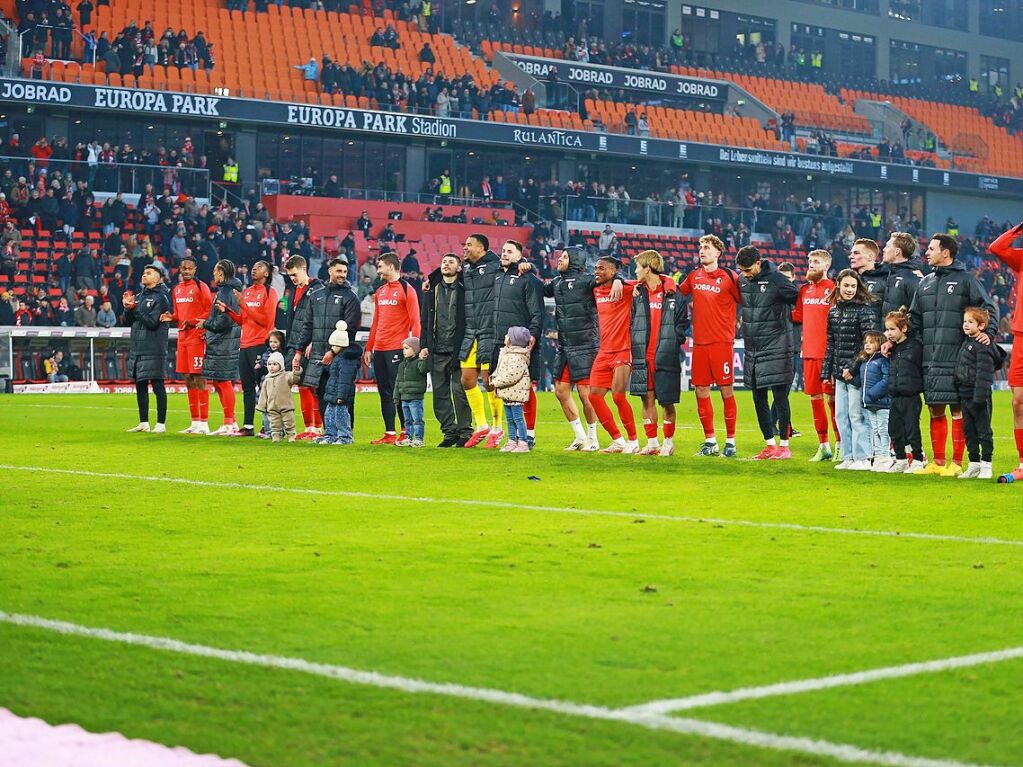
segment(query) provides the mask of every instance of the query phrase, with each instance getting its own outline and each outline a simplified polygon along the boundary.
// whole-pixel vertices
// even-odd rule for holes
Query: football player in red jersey
[[[172,311],[160,319],[174,322],[178,328],[178,336],[176,348],[176,371],[184,375],[191,417],[191,426],[179,432],[185,434],[208,434],[209,393],[202,371],[205,354],[205,330],[196,323],[208,317],[212,303],[212,295],[208,286],[195,278],[197,263],[190,249],[186,250],[179,264],[179,282],[174,286],[171,297]]]
[[[996,238],[989,247],[989,251],[1016,273],[1016,308],[1011,326],[1013,342],[1007,379],[1012,392],[1012,405],[1015,441],[1020,462],[1017,468],[999,477],[999,483],[1009,483],[1023,480],[1023,249],[1012,246],[1023,234],[1023,222]]]
[[[590,372],[590,399],[599,420],[612,439],[612,444],[601,452],[635,454],[639,452],[634,413],[626,395],[631,374],[631,311],[634,282],[626,282],[620,300],[614,300],[611,295],[612,285],[617,276],[618,262],[610,257],[602,257],[596,262],[594,297],[598,313],[600,348]],[[604,397],[611,392],[628,440],[624,440]]]
[[[735,439],[737,415],[737,407],[733,389],[734,381],[733,361],[738,309],[742,303],[738,274],[718,265],[725,248],[724,243],[716,235],[706,235],[700,238],[699,253],[701,268],[694,270],[679,284],[679,293],[692,296],[693,329],[691,379],[696,392],[698,413],[706,440],[697,455],[711,457],[720,453],[726,458],[736,457]],[[722,454],[715,434],[713,405],[710,397],[713,383],[718,386],[722,399],[726,429],[725,447]]]
[[[835,420],[835,391],[833,381],[821,381],[821,372],[827,344],[827,320],[830,307],[830,296],[835,287],[834,282],[826,277],[833,258],[827,250],[814,250],[809,253],[806,277],[807,282],[801,287],[792,316],[793,322],[803,326],[801,354],[803,362],[804,392],[810,397],[815,427],[819,440],[819,447],[810,462],[841,460],[841,445]],[[834,454],[830,446],[828,410],[830,410],[832,427],[836,436],[836,445]],[[824,405],[827,396],[827,411]]]

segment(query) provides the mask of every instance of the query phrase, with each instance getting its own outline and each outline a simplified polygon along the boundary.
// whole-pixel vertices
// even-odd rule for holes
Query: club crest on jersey
[[[762,283],[760,286],[760,292],[765,294],[767,286],[766,283]]]
[[[574,279],[571,280],[566,280],[565,283],[566,284],[568,289],[572,291],[574,283]]]
[[[947,284],[947,293],[949,294],[953,294],[958,284],[957,282],[951,282]]]

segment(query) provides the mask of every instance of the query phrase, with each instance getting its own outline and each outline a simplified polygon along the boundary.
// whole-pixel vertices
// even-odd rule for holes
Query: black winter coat
[[[864,334],[869,331],[880,330],[878,315],[873,302],[864,304],[838,300],[829,312],[827,320],[827,340],[825,358],[822,366],[821,379],[843,381],[842,374],[844,368],[852,369],[853,359],[862,351]]]
[[[335,356],[328,370],[328,377],[323,400],[328,403],[350,406],[355,397],[356,391],[355,382],[361,368],[361,361],[363,350],[359,344],[353,342],[339,354]]]
[[[544,285],[532,270],[520,275],[517,264],[512,264],[506,269],[502,268],[496,275],[494,281],[494,312],[493,329],[494,347],[491,360],[491,370],[496,370],[500,350],[503,346],[505,336],[509,328],[515,326],[526,327],[536,341],[530,356],[530,378],[537,381],[542,375],[541,343],[544,315]]]
[[[877,297],[878,301],[869,303],[878,319],[879,326],[883,327],[883,316],[882,312],[890,277],[890,270],[889,265],[883,264],[875,268],[865,271],[860,275],[870,293]]]
[[[130,337],[130,348],[127,364],[128,375],[135,381],[150,380],[163,380],[166,376],[166,363],[168,351],[168,323],[160,320],[160,314],[172,311],[168,288],[162,283],[152,288],[147,288],[137,295],[135,308],[126,310],[125,321],[131,326]]]
[[[295,349],[290,342],[290,337],[294,322],[299,306],[309,293],[317,287],[323,284],[321,281],[315,278],[310,278],[310,281],[305,290],[300,301],[296,302],[295,297],[298,290],[294,284],[287,285],[285,289],[285,295],[287,298],[287,309],[285,326],[286,338],[288,342],[287,347],[292,357]]]
[[[428,276],[429,289],[423,293],[421,311],[421,349],[433,349],[436,345],[436,302],[439,296],[444,294],[438,289],[443,280],[439,267]],[[460,351],[465,333],[465,309],[463,275],[459,274],[453,286],[456,292],[455,301],[456,311],[454,336],[450,340],[450,345],[456,354]]]
[[[499,257],[490,250],[475,265],[465,261],[463,268],[465,332],[461,346],[459,358],[464,361],[468,356],[474,342],[477,343],[476,357],[478,362],[490,362],[493,356],[495,343],[493,336],[494,328],[494,284],[497,274],[501,270]]]
[[[348,281],[339,286],[329,282],[306,291],[293,324],[291,335],[288,340],[289,351],[299,350],[304,352],[307,345],[312,344],[311,353],[304,366],[301,385],[316,388],[326,371],[321,360],[329,348],[329,336],[336,328],[336,323],[340,320],[346,321],[349,338],[353,339],[360,328],[361,318],[360,301]]]
[[[793,376],[793,350],[789,322],[792,309],[798,298],[798,287],[777,270],[770,261],[761,261],[761,271],[753,280],[740,276],[739,285],[743,300],[741,311],[745,349],[745,382],[752,388],[765,388],[791,384]]]
[[[911,307],[911,333],[922,341],[925,402],[930,405],[943,405],[958,404],[959,397],[954,378],[954,372],[959,350],[966,337],[962,330],[963,310],[971,306],[985,308],[991,317],[987,332],[993,340],[999,317],[997,308],[978,279],[968,272],[961,262],[957,261],[946,267],[939,267],[921,280]]]
[[[955,383],[961,402],[966,403],[974,402],[978,403],[985,402],[991,395],[995,371],[1001,368],[1004,363],[1006,353],[995,341],[988,345],[984,345],[968,336],[960,348],[955,365]]]
[[[913,272],[922,271],[922,264],[918,258],[914,257],[906,261],[889,265],[889,274],[882,304],[882,321],[887,314],[904,306],[908,309],[911,305],[919,283],[922,278]]]
[[[403,358],[398,367],[395,379],[394,388],[398,400],[420,400],[424,398],[427,387],[428,362],[417,357],[413,358]]]
[[[236,278],[232,278],[219,286],[214,296],[210,314],[204,325],[206,332],[206,352],[203,368],[203,377],[215,381],[234,381],[239,375],[238,363],[240,352],[241,327],[233,321],[227,313],[219,311],[215,305],[217,301],[222,301],[232,312],[240,312],[239,301],[234,292],[243,290],[242,283]]]
[[[888,386],[890,395],[894,397],[919,396],[923,391],[923,351],[921,343],[918,339],[910,337],[903,342],[892,346],[889,359],[889,377]]]
[[[579,248],[569,248],[569,267],[565,272],[554,277],[544,288],[544,295],[555,299],[555,315],[558,331],[557,351],[553,369],[554,375],[559,378],[567,364],[570,380],[574,382],[588,378],[599,348],[599,329],[596,306],[592,292],[596,284],[594,275],[586,273],[586,254]]]
[[[681,391],[681,348],[686,339],[686,331],[689,326],[689,311],[688,304],[678,291],[664,292],[658,338],[654,353],[653,390],[656,400],[662,405],[679,403]],[[629,386],[631,395],[643,396],[650,390],[647,357],[651,315],[648,288],[643,284],[637,284],[634,290],[631,317],[632,370]]]

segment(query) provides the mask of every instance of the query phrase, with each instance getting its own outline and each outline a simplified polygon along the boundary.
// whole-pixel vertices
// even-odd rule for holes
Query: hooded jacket
[[[960,401],[953,376],[959,351],[966,337],[962,330],[963,312],[965,308],[972,306],[986,309],[991,317],[986,331],[993,341],[999,317],[997,308],[978,279],[968,272],[961,262],[955,261],[948,266],[936,268],[921,280],[911,306],[910,333],[921,340],[923,347],[924,400],[930,405],[956,404]]]
[[[446,288],[442,288],[443,278],[439,267],[428,276],[429,289],[423,292],[421,317],[421,348],[434,350],[438,347],[437,302],[449,294]],[[452,337],[446,339],[446,345],[456,353],[460,351],[465,333],[465,312],[463,272],[459,272],[456,279],[449,288],[454,291],[454,324]]]
[[[862,389],[861,394],[863,406],[869,410],[878,410],[891,408],[891,400],[889,387],[890,371],[890,362],[878,351],[868,359],[862,363],[861,370]]]
[[[361,368],[362,348],[358,343],[351,343],[348,347],[344,348],[340,354],[335,355],[328,370],[328,378],[324,395],[325,402],[333,404],[340,404],[350,407],[356,393],[356,379]]]
[[[859,303],[839,299],[829,311],[827,325],[827,342],[825,356],[821,372],[821,379],[843,381],[842,374],[844,369],[852,369],[854,360],[863,348],[863,339],[866,332],[879,330],[878,314],[874,307],[875,302]]]
[[[128,375],[135,381],[150,380],[163,380],[166,376],[166,363],[168,351],[168,323],[160,321],[160,315],[171,310],[169,292],[165,284],[161,283],[152,288],[145,288],[136,298],[136,307],[125,311],[125,321],[130,324],[130,348],[127,364]]]
[[[741,311],[745,349],[745,379],[748,385],[763,388],[790,384],[793,376],[793,345],[789,326],[791,311],[798,298],[799,288],[775,268],[771,262],[762,259],[760,273],[752,279],[740,276],[739,285],[743,300]]]
[[[889,392],[892,397],[918,397],[923,391],[923,381],[922,362],[923,352],[921,342],[916,338],[910,337],[901,343],[892,345],[889,357],[889,380],[888,384]]]
[[[497,397],[506,403],[515,404],[523,404],[528,401],[531,387],[529,365],[530,354],[527,348],[514,346],[508,347],[502,346],[499,354],[498,363],[490,378],[490,382],[495,388]]]
[[[216,301],[223,302],[229,311],[238,312],[239,302],[235,295],[235,291],[242,291],[242,283],[236,278],[232,278],[220,285],[213,299],[213,303],[209,316],[204,325],[206,332],[206,350],[203,371],[204,378],[215,381],[231,381],[239,377],[238,364],[240,349],[241,328],[231,318],[228,312],[222,312],[216,308]]]
[[[268,372],[263,379],[259,394],[256,409],[261,412],[288,412],[295,410],[292,388],[300,380],[301,374],[296,374],[290,371],[282,370],[276,373]]]
[[[1007,353],[996,343],[984,345],[974,339],[967,337],[960,348],[955,365],[955,384],[962,403],[981,403],[986,401],[991,395],[995,372],[1003,366]]]
[[[567,270],[553,278],[544,288],[544,295],[555,299],[555,314],[558,330],[557,354],[553,370],[556,377],[560,377],[564,367],[568,366],[570,380],[574,382],[588,378],[599,347],[599,328],[593,290],[596,284],[595,277],[586,272],[586,256],[580,247],[568,247],[569,265]]]
[[[493,336],[494,330],[494,284],[497,274],[501,270],[499,257],[491,251],[487,251],[481,259],[474,264],[467,261],[463,264],[464,305],[465,331],[461,345],[459,358],[464,361],[468,356],[474,342],[477,344],[476,356],[477,362],[488,362],[492,359],[495,340]]]
[[[311,353],[305,364],[301,385],[317,388],[325,371],[322,361],[324,355],[329,349],[329,336],[336,328],[336,323],[340,320],[346,321],[349,338],[354,339],[361,322],[361,308],[359,300],[351,286],[347,281],[342,284],[324,283],[312,288],[304,295],[297,312],[288,341],[288,349],[293,355],[295,350],[303,351],[311,343]]]
[[[420,400],[424,398],[427,387],[427,381],[428,361],[416,357],[409,358],[403,357],[397,369],[394,388],[400,400]]]
[[[868,290],[868,291],[879,299],[875,302],[871,302],[870,306],[878,318],[879,322],[883,316],[882,309],[884,304],[891,271],[889,264],[882,264],[874,268],[866,270],[860,275]]]
[[[908,309],[911,305],[921,278],[916,272],[921,272],[923,267],[920,259],[914,256],[906,261],[889,265],[889,273],[882,301],[881,312],[881,324],[888,313],[904,306]]]
[[[647,366],[647,353],[650,334],[651,312],[649,291],[644,283],[637,283],[634,289],[631,315],[632,371],[630,378],[630,394],[643,397],[652,387],[656,400],[662,405],[679,403],[681,391],[681,347],[686,339],[686,331],[689,326],[689,306],[670,278],[665,277],[660,320],[654,356],[653,387],[648,386],[651,373]]]
[[[496,273],[494,280],[494,313],[493,335],[495,350],[503,347],[505,335],[510,327],[519,326],[526,327],[536,342],[530,360],[530,377],[535,380],[540,378],[542,372],[541,343],[544,315],[544,305],[543,301],[544,287],[542,282],[532,270],[520,274],[518,264],[514,263]],[[493,370],[498,362],[496,353],[491,362]]]

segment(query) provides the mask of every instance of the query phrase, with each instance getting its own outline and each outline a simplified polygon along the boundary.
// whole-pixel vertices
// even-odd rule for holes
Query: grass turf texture
[[[688,457],[702,442],[691,393],[680,408],[677,456],[668,459],[562,453],[571,436],[552,395],[541,395],[537,450],[530,455],[368,446],[381,430],[376,395],[359,395],[356,446],[275,445],[262,441],[122,433],[136,421],[133,396],[2,396],[1,463],[204,480],[630,512],[616,517],[472,505],[322,496],[4,470],[0,540],[0,610],[198,643],[611,707],[1022,645],[1023,547],[632,518],[632,512],[1021,540],[1022,488],[973,481],[841,472],[805,462],[815,448],[807,398],[793,395],[795,421],[807,436],[793,441],[794,461],[761,463]],[[19,713],[237,757],[256,767],[333,765],[826,765],[828,759],[464,700],[409,694],[0,624],[0,704]],[[940,759],[1023,766],[1023,716],[1019,704],[1023,660],[990,666],[682,712],[681,716]],[[1015,463],[1008,395],[995,397],[996,470]],[[740,395],[740,453],[748,457],[761,448],[748,395]],[[185,397],[173,396],[169,429],[187,426]],[[427,418],[428,445],[439,440],[435,422]]]

